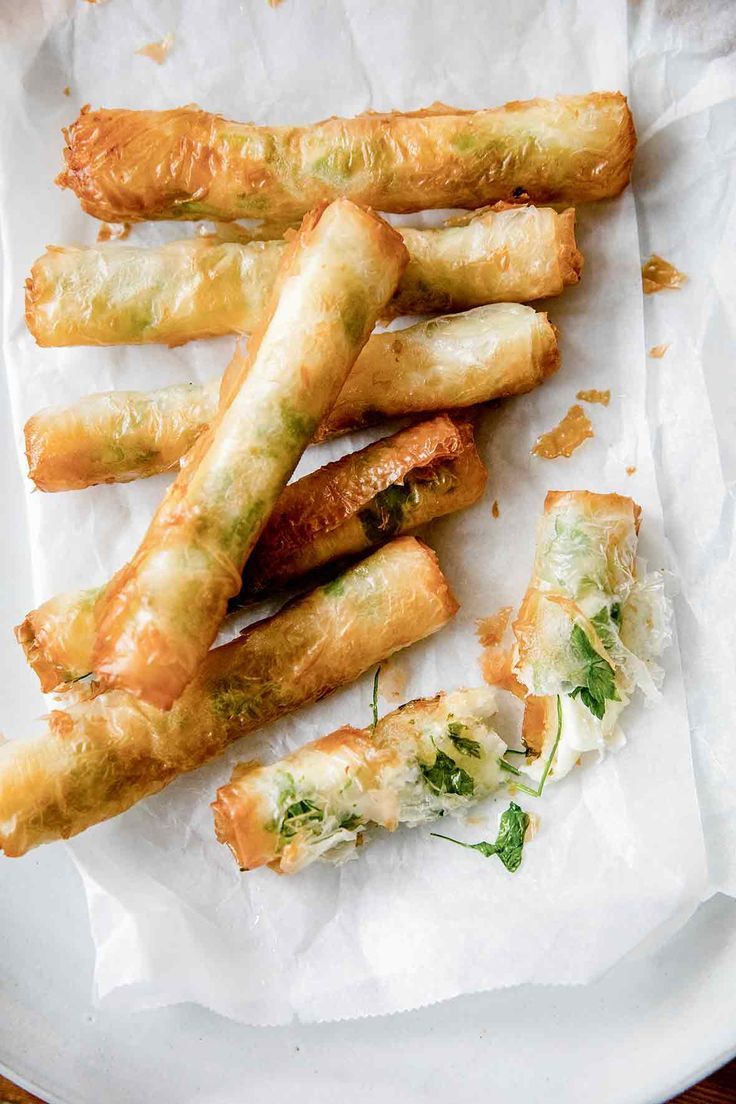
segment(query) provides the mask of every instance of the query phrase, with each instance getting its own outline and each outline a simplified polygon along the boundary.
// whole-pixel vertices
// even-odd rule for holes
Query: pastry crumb
[[[97,242],[104,242],[112,240],[125,240],[129,235],[131,231],[131,223],[123,222],[125,223],[106,223],[99,227],[97,238]]]
[[[136,55],[141,55],[149,58],[154,61],[159,65],[163,64],[168,57],[174,45],[174,37],[173,33],[167,33],[162,40],[148,44],[135,51]]]
[[[562,456],[569,458],[575,450],[583,444],[585,440],[594,436],[594,432],[592,424],[580,405],[572,405],[560,423],[551,430],[539,437],[531,450],[532,454],[547,459],[553,459]]]
[[[65,97],[69,97],[71,94],[71,89],[69,85],[68,85],[63,88],[62,93]]]
[[[587,390],[581,390],[577,392],[576,397],[578,400],[593,404],[595,403],[607,406],[609,405],[611,394],[610,390],[604,390],[591,389]]]
[[[644,294],[653,294],[666,289],[680,289],[687,280],[687,276],[666,260],[657,254],[652,254],[648,260],[642,265],[642,281]]]
[[[633,475],[637,470],[636,466],[629,466],[624,470],[626,470],[626,474],[629,476]]]
[[[503,607],[491,616],[476,620],[476,633],[481,643],[485,647],[498,645],[501,641],[508,625],[510,617],[513,611],[513,607]]]
[[[651,348],[648,353],[649,357],[656,359],[662,359],[670,346],[669,344],[659,344]]]
[[[498,500],[494,500],[491,510],[491,514],[494,519],[497,519],[500,515]]]

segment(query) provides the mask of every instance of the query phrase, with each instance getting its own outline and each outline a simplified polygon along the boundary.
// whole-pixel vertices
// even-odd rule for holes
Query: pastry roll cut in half
[[[463,810],[493,793],[507,779],[499,765],[507,747],[490,724],[495,708],[494,692],[486,688],[460,691],[408,703],[364,730],[347,726],[305,746],[269,767],[247,762],[236,767],[229,784],[220,788],[213,806],[217,838],[228,845],[242,870],[268,865],[280,873],[293,874],[317,860],[341,862],[355,855],[357,846],[367,841],[372,828],[395,830],[399,825],[414,826]]]
[[[331,411],[324,416],[313,437],[318,441],[393,418],[462,408],[530,391],[558,369],[560,360],[555,330],[544,313],[516,304],[495,304],[456,315],[438,317],[397,331],[373,335],[362,350]],[[178,385],[148,392],[109,392],[90,395],[67,407],[53,407],[40,411],[25,424],[25,438],[29,475],[39,489],[49,491],[80,489],[99,483],[131,481],[174,468],[217,414],[219,383],[205,385]],[[231,363],[236,374],[242,368],[243,356],[237,351]]]
[[[288,242],[282,240],[241,243],[194,237],[150,249],[112,243],[88,247],[51,247],[33,266],[26,287],[26,321],[31,332],[40,346],[97,345],[162,342],[173,345],[199,338],[252,332],[261,322]],[[583,259],[576,246],[573,208],[559,214],[552,209],[523,206],[480,212],[462,224],[436,229],[399,229],[409,252],[409,263],[387,312],[391,315],[463,310],[495,302],[522,302],[557,295],[579,279]]]
[[[288,225],[320,202],[342,196],[386,212],[410,212],[429,208],[476,207],[526,194],[534,202],[583,202],[615,196],[628,184],[637,136],[625,96],[617,92],[513,102],[494,109],[466,111],[439,104],[416,112],[369,113],[353,118],[331,118],[313,125],[269,127],[238,123],[193,107],[161,111],[86,108],[66,131],[65,167],[56,182],[75,191],[85,211],[98,218],[115,222],[151,219],[259,219]]]
[[[379,314],[392,294],[408,259],[402,239],[382,219],[342,198],[307,217],[282,264],[268,316],[245,361],[230,368],[214,423],[198,440],[163,501],[135,555],[108,586],[93,648],[93,669],[104,687],[125,690],[160,708],[169,709],[193,676],[215,637],[229,600],[240,591],[242,568],[300,458],[333,403]]]
[[[242,604],[329,563],[363,553],[367,549],[443,515],[468,506],[482,495],[487,473],[475,447],[471,419],[442,415],[374,443],[306,476],[285,488],[246,566],[242,588],[235,601]],[[92,669],[92,652],[98,624],[105,602],[105,586],[56,596],[29,613],[15,632],[45,691],[70,689]]]
[[[394,652],[439,630],[458,608],[432,552],[413,537],[403,537],[393,541],[341,575],[263,621],[253,624],[232,642],[209,652],[194,678],[172,709],[165,713],[121,691],[103,693],[50,714],[46,734],[27,740],[16,740],[0,746],[0,849],[14,857],[41,843],[73,835],[94,824],[121,813],[141,799],[160,790],[181,773],[195,769],[224,750],[232,741],[349,683]]]
[[[511,669],[527,694],[522,734],[529,754],[524,770],[535,779],[558,780],[569,772],[584,752],[596,751],[600,754],[624,742],[617,722],[637,686],[650,698],[656,698],[662,673],[655,661],[671,640],[670,612],[662,572],[647,573],[637,559],[640,508],[629,498],[615,494],[570,491],[548,493],[538,531],[533,577],[513,627],[515,638]]]

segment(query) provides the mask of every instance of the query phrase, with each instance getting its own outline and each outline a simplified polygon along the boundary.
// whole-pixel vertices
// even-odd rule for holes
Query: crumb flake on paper
[[[159,65],[163,64],[168,57],[174,45],[174,37],[173,33],[168,33],[159,41],[150,43],[135,51],[136,55],[148,57]]]
[[[650,348],[648,353],[649,357],[656,359],[660,359],[664,357],[670,346],[668,343],[656,345]]]
[[[642,281],[644,294],[653,294],[666,289],[674,290],[680,289],[687,280],[687,276],[679,270],[670,262],[656,254],[652,254],[648,260],[642,265]]]
[[[573,405],[556,427],[540,436],[531,450],[533,455],[548,459],[553,459],[561,456],[570,457],[575,450],[583,444],[585,440],[594,436],[594,432],[592,424],[580,405]]]
[[[506,606],[501,608],[493,614],[488,617],[476,620],[476,633],[482,645],[488,647],[500,644],[509,623],[510,618],[514,607]]]
[[[611,394],[610,390],[605,390],[590,389],[586,390],[581,390],[577,392],[576,397],[578,400],[593,404],[600,404],[605,406],[609,405]]]
[[[98,231],[97,238],[97,242],[106,242],[112,240],[125,240],[129,235],[131,231],[131,224],[127,222],[121,223],[106,223],[101,225]]]

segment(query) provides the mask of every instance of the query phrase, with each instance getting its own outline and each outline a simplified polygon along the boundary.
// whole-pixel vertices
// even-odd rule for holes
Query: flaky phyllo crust
[[[150,248],[110,243],[87,247],[51,247],[34,263],[26,287],[26,322],[40,346],[139,344],[157,342],[175,345],[197,338],[250,333],[261,323],[287,244],[286,240],[241,242],[197,237]],[[575,243],[573,208],[559,214],[551,208],[500,205],[438,229],[399,229],[409,252],[409,264],[385,313],[392,315],[458,311],[495,302],[522,302],[557,295],[579,279],[583,259]]]
[[[631,114],[623,94],[606,92],[508,103],[501,108],[467,112],[439,104],[419,112],[370,113],[350,119],[333,118],[312,125],[271,127],[235,123],[192,106],[165,111],[85,110],[66,131],[65,168],[58,178],[59,185],[73,189],[87,212],[108,222],[152,219],[255,218],[282,224],[293,222],[318,203],[342,196],[383,211],[407,212],[430,208],[477,207],[526,194],[534,202],[583,202],[615,196],[628,184],[636,139]]]
[[[463,810],[494,792],[505,778],[498,763],[507,748],[490,723],[496,708],[492,690],[464,690],[406,704],[367,728],[343,727],[267,767],[245,762],[236,767],[229,784],[220,788],[213,806],[217,838],[228,846],[243,871],[267,864],[282,874],[294,873],[317,860],[341,862],[356,855],[356,847],[369,839],[372,828],[395,830],[400,824],[412,826]],[[439,772],[438,763],[443,767],[450,786]]]
[[[284,584],[335,559],[355,554],[381,541],[471,504],[481,496],[486,482],[486,469],[475,448],[473,425],[469,417],[442,415],[383,439],[331,463],[285,488],[245,568],[243,596],[260,593]]]
[[[26,741],[17,740],[0,746],[0,849],[14,857],[41,843],[73,835],[120,812],[222,752],[234,740],[350,682],[394,652],[440,629],[458,609],[433,553],[415,538],[402,536],[328,583],[288,606],[269,619],[255,623],[231,643],[210,652],[191,683],[172,709],[165,713],[121,691],[108,691],[51,713],[45,733]]]
[[[661,572],[646,574],[636,558],[641,509],[628,497],[573,491],[548,493],[538,531],[533,576],[513,626],[515,641],[509,671],[526,696],[523,736],[528,752],[537,760],[526,770],[540,778],[549,757],[554,756],[550,779],[563,777],[585,751],[603,752],[623,740],[618,725],[619,716],[638,686],[650,697],[657,697],[661,672],[654,661],[670,640],[670,613]]]
[[[194,674],[215,637],[229,600],[240,590],[242,570],[278,498],[322,419],[334,402],[356,358],[396,286],[408,258],[402,240],[382,219],[342,198],[306,217],[283,261],[267,314],[249,349],[246,362],[233,366],[223,381],[216,419],[197,441],[158,510],[133,558],[118,572],[106,593],[93,649],[93,668],[106,688],[123,689],[160,708],[169,709]]]
[[[485,486],[486,470],[476,450],[471,418],[442,415],[381,440],[311,473],[285,488],[246,566],[242,589],[236,601],[243,604],[332,562],[355,556],[371,547],[478,500]],[[105,586],[54,596],[29,613],[15,632],[45,691],[68,689],[93,669],[92,650],[105,604]]]
[[[359,355],[331,410],[313,434],[318,441],[387,419],[462,408],[532,390],[558,369],[560,361],[556,333],[546,314],[518,304],[494,304],[455,315],[442,316],[396,331],[372,335]],[[30,477],[41,490],[58,491],[147,477],[176,466],[217,413],[219,389],[216,382],[204,386],[180,385],[152,391],[105,392],[89,396],[65,408],[53,407],[40,411],[25,424],[25,441]],[[227,376],[238,375],[248,359],[236,351]]]

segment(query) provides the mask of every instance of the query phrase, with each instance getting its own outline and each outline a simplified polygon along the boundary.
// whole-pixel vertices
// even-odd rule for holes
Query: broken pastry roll
[[[267,767],[247,762],[236,767],[230,783],[220,788],[213,806],[217,839],[228,845],[242,871],[268,865],[281,874],[293,874],[315,861],[341,862],[356,855],[357,846],[366,842],[376,828],[393,831],[401,825],[413,827],[465,809],[493,793],[507,779],[498,763],[507,747],[491,726],[495,705],[493,690],[464,690],[410,702],[366,728],[343,727]]]
[[[533,202],[584,202],[616,196],[628,184],[637,136],[625,96],[616,91],[513,102],[497,108],[469,112],[439,104],[417,112],[367,113],[354,118],[332,118],[306,126],[261,126],[231,121],[191,106],[163,111],[86,108],[65,132],[65,167],[56,182],[75,191],[85,212],[106,221],[120,222],[150,219],[256,219],[283,225],[297,220],[315,205],[343,196],[379,210],[398,213],[434,208],[475,208],[527,194]]]
[[[556,781],[568,773],[584,752],[596,751],[600,754],[624,742],[618,719],[638,686],[649,698],[656,698],[663,674],[655,661],[671,640],[671,615],[662,572],[647,573],[636,557],[641,509],[629,498],[615,494],[572,491],[548,493],[538,531],[533,577],[513,627],[515,639],[511,671],[527,693],[522,735],[529,755],[524,771],[538,782],[547,776]]]

